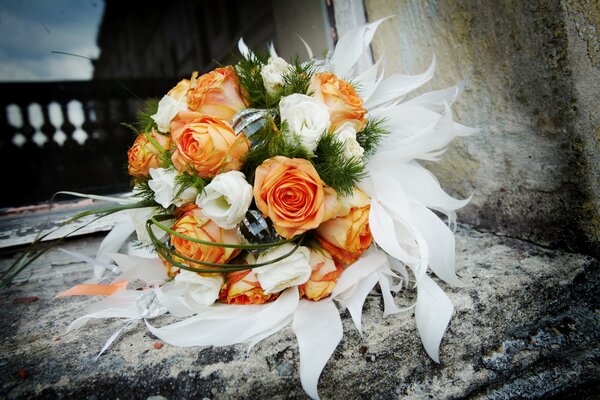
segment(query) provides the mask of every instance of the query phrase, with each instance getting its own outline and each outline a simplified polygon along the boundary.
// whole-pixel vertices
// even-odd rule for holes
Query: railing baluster
[[[0,168],[9,172],[6,184],[12,190],[4,191],[0,199],[0,208],[46,201],[56,190],[74,190],[86,192],[103,193],[125,190],[129,187],[129,177],[125,174],[126,152],[135,137],[127,129],[120,126],[121,122],[134,123],[140,103],[131,93],[141,98],[162,97],[177,81],[150,79],[115,82],[109,81],[14,83],[0,83]]]

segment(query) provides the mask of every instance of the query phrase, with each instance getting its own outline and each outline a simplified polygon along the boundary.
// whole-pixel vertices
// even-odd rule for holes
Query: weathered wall
[[[506,0],[502,1],[364,0],[368,21],[391,15],[396,16],[382,25],[373,45],[375,57],[386,55],[386,72],[417,73],[424,70],[435,53],[438,63],[438,73],[426,89],[443,88],[468,78],[467,89],[456,104],[455,111],[459,121],[481,128],[481,134],[455,142],[440,163],[431,166],[449,192],[460,197],[474,194],[472,203],[460,213],[460,219],[481,228],[551,246],[557,246],[599,255],[600,249],[600,43],[600,5],[599,1]]]

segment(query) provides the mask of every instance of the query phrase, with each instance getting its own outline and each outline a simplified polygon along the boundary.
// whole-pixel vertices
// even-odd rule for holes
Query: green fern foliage
[[[322,180],[336,191],[339,195],[348,195],[352,193],[354,188],[360,180],[366,176],[362,161],[356,157],[347,158],[344,154],[345,144],[338,140],[333,134],[325,133],[321,137],[318,143],[313,161],[314,166]]]

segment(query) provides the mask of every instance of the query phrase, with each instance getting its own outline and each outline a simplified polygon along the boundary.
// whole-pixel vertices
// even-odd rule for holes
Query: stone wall
[[[474,195],[471,204],[459,214],[459,219],[478,228],[551,246],[598,255],[600,250],[600,5],[598,1],[507,0],[501,1],[365,0],[368,21],[390,15],[396,16],[382,25],[373,45],[374,57],[386,56],[385,73],[420,73],[426,68],[435,53],[438,64],[437,74],[424,90],[443,88],[467,79],[466,89],[454,108],[458,121],[482,129],[478,135],[455,141],[439,163],[430,166],[450,193],[459,197]]]

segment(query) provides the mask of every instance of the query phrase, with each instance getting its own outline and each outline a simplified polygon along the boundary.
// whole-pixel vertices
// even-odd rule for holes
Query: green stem
[[[66,238],[101,218],[120,211],[128,209],[140,208],[145,207],[140,203],[136,203],[103,208],[85,211],[78,214],[64,222],[54,229],[42,235],[41,234],[49,222],[50,216],[46,221],[43,227],[38,234],[27,250],[21,254],[9,268],[2,274],[2,278],[0,282],[0,289],[7,287],[14,278],[33,262],[55,246],[63,242]],[[47,237],[69,223],[90,215],[98,215],[97,217],[77,228],[60,238],[40,248],[35,248]],[[52,196],[50,204],[50,209],[52,208],[54,199],[61,191]]]
[[[155,236],[151,228],[151,221],[148,219],[146,226],[147,231],[154,246],[158,254],[167,260],[172,265],[192,272],[209,273],[225,273],[246,270],[272,264],[285,259],[292,255],[298,249],[302,243],[304,237],[302,234],[292,250],[281,256],[265,262],[249,264],[230,264],[214,263],[202,261],[185,256],[169,248]],[[190,262],[214,268],[206,269],[192,267],[174,260],[172,256],[183,259]],[[211,243],[214,246],[219,243]]]
[[[267,249],[287,243],[292,242],[296,238],[292,238],[271,243],[250,245],[240,244],[232,244],[212,242],[203,240],[185,235],[175,231],[172,229],[158,222],[158,220],[170,219],[173,216],[162,215],[160,216],[152,216],[147,222],[147,224],[151,223],[167,233],[192,242],[210,246],[248,250],[262,250]]]
[[[148,141],[162,154],[166,153],[166,149],[163,148],[158,142],[158,141],[149,134],[146,129],[143,133]]]

